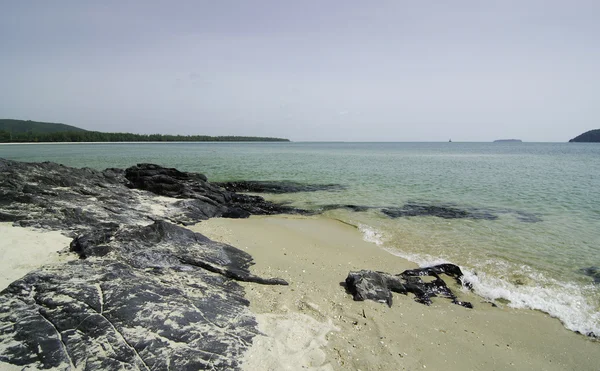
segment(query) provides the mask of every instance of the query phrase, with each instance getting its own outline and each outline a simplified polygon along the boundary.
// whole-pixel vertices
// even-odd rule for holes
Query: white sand
[[[46,231],[30,228],[13,227],[11,223],[0,223],[0,290],[4,289],[12,282],[22,277],[29,272],[43,265],[74,259],[76,256],[72,254],[59,254],[58,252],[68,247],[72,239],[64,236],[60,232],[50,231]]]
[[[370,269],[398,273],[415,265],[362,240],[362,236],[355,228],[330,219],[276,216],[272,217],[253,217],[244,220],[226,219],[213,219],[197,224],[193,229],[210,237],[245,250],[254,257],[256,264],[251,269],[253,273],[267,277],[281,277],[289,282],[290,286],[267,286],[249,283],[244,285],[253,312],[258,314],[259,328],[266,336],[257,337],[245,358],[245,369],[250,370],[462,370],[600,370],[600,343],[565,329],[559,321],[537,311],[495,308],[470,292],[462,292],[455,283],[452,287],[461,300],[471,301],[476,309],[468,309],[452,304],[447,299],[434,298],[434,304],[428,307],[415,302],[412,296],[394,294],[393,307],[371,301],[355,302],[340,284],[351,270]]]

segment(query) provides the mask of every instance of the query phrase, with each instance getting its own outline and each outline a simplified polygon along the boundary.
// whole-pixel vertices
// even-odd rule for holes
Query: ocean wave
[[[506,262],[494,260],[483,261],[477,269],[460,265],[464,275],[463,280],[463,286],[469,285],[474,293],[490,301],[507,301],[509,307],[527,309],[540,310],[560,320],[567,329],[590,336],[598,337],[600,333],[600,313],[593,303],[588,299],[598,294],[598,286],[563,282],[550,278],[526,265],[516,267]],[[387,245],[384,233],[362,223],[359,227],[365,241],[374,243],[389,253],[413,262],[422,267],[446,263],[456,263],[448,260],[423,253],[407,253]],[[505,271],[512,269],[527,278],[526,283],[513,283],[504,278],[499,277],[481,270],[492,265],[501,268]]]

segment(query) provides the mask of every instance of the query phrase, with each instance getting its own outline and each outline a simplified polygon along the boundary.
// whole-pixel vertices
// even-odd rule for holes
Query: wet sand
[[[371,269],[394,273],[416,267],[413,263],[393,255],[362,239],[361,233],[352,226],[321,217],[295,217],[291,216],[253,217],[249,219],[211,219],[190,228],[213,239],[231,244],[250,253],[256,262],[250,271],[261,276],[280,277],[288,281],[290,286],[266,286],[248,283],[244,284],[252,311],[257,314],[260,329],[265,335],[256,338],[244,361],[247,370],[487,370],[597,370],[600,363],[600,343],[565,329],[559,321],[541,312],[493,306],[477,296],[463,290],[450,280],[446,280],[461,300],[471,301],[476,308],[469,309],[458,306],[443,298],[434,298],[430,307],[414,302],[412,295],[394,294],[393,307],[371,301],[355,302],[340,284],[351,270]]]

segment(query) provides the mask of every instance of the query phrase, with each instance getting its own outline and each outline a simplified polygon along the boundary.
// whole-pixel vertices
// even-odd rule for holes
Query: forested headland
[[[181,135],[147,134],[121,133],[114,133],[93,131],[89,131],[69,125],[30,121],[18,120],[0,119],[0,143],[24,143],[47,142],[230,142],[248,142],[265,141],[272,142],[276,141],[280,142],[289,141],[289,139],[268,137],[238,136]]]
[[[584,133],[570,140],[569,142],[600,142],[600,129],[594,129],[596,130],[591,130]]]

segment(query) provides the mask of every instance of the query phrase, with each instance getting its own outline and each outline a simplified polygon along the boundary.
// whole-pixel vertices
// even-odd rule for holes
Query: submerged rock
[[[381,210],[384,214],[393,218],[420,216],[433,216],[448,219],[458,219],[462,218],[475,219],[496,220],[498,216],[488,212],[479,210],[467,210],[448,205],[431,205],[415,203],[407,203],[401,207],[385,208]]]
[[[400,207],[389,207],[381,209],[382,213],[392,218],[426,216],[432,216],[447,219],[469,219],[492,220],[498,219],[500,214],[511,214],[518,220],[522,222],[535,223],[543,220],[536,214],[515,210],[496,208],[461,207],[450,204],[438,204],[440,205],[413,202],[409,202]]]
[[[591,277],[592,278],[594,283],[596,284],[600,284],[600,268],[596,266],[591,266],[584,268],[580,269],[580,272],[587,276]]]
[[[110,229],[95,231],[74,241],[71,247],[86,259],[48,267],[35,271],[14,282],[0,294],[0,360],[17,365],[38,368],[101,370],[112,369],[237,369],[242,355],[258,332],[254,315],[249,311],[243,288],[235,281],[246,281],[267,284],[288,284],[280,279],[267,279],[250,274],[248,268],[253,263],[250,255],[229,245],[215,242],[202,235],[160,220],[148,226],[130,226],[117,231]]]
[[[267,193],[276,194],[323,191],[338,191],[347,188],[339,184],[307,184],[289,181],[235,181],[231,182],[227,182],[213,183],[224,188],[229,191],[236,192]]]
[[[472,304],[468,302],[459,301],[440,276],[440,274],[445,274],[454,278],[460,285],[463,274],[458,266],[451,264],[442,264],[437,266],[408,270],[396,275],[392,275],[384,272],[379,272],[367,270],[363,270],[349,273],[345,281],[345,285],[349,293],[353,295],[353,299],[357,301],[362,301],[368,299],[388,304],[391,308],[392,302],[392,292],[404,294],[413,293],[417,302],[428,305],[432,304],[431,297],[444,297],[452,300],[453,303],[468,308],[473,308]],[[430,282],[426,282],[421,279],[420,276],[430,276],[436,278]]]

